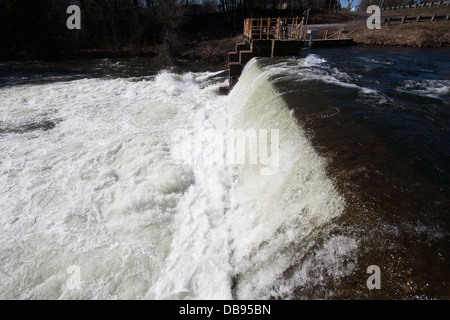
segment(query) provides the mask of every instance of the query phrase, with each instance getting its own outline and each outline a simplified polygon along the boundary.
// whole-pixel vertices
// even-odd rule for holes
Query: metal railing
[[[305,24],[305,20],[304,16],[301,20],[297,17],[292,18],[249,18],[244,20],[244,35],[250,40],[307,40],[311,35],[307,33],[308,25]],[[319,33],[314,33],[316,38],[318,37],[324,40],[340,39],[347,38],[345,34],[349,32],[342,30],[325,30],[321,29]]]
[[[267,40],[271,39],[284,40],[300,40],[305,39],[304,17],[299,21],[298,16],[293,18],[249,18],[244,20],[244,35],[250,39],[259,40]]]

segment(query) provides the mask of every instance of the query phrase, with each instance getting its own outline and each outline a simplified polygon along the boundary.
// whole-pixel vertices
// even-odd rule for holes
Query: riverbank
[[[439,47],[450,46],[450,21],[441,21],[411,22],[403,24],[399,22],[388,26],[387,23],[382,24],[380,29],[368,29],[364,21],[357,24],[350,36],[356,44],[365,45],[392,46],[419,47]]]
[[[450,20],[438,21],[408,22],[404,24],[396,22],[390,24],[384,23],[381,25],[381,29],[368,29],[366,25],[366,20],[358,16],[352,21],[347,21],[347,26],[343,28],[349,32],[348,37],[353,39],[356,45],[416,47],[429,48],[445,47],[450,46]],[[228,52],[234,51],[236,44],[243,41],[243,34],[238,35],[238,36],[220,39],[198,41],[185,44],[179,54],[179,58],[194,61],[201,61],[213,65],[226,68],[228,65]],[[342,28],[342,22],[338,25]]]
[[[201,61],[212,65],[221,67],[228,68],[228,52],[235,51],[236,44],[243,41],[243,34],[238,35],[238,36],[220,39],[198,41],[192,42],[185,44],[179,54],[180,58],[189,60],[194,61]]]
[[[383,22],[380,29],[368,29],[366,25],[366,16],[357,14],[339,14],[335,15],[325,14],[317,14],[309,20],[314,24],[322,24],[326,23],[337,26],[336,30],[343,28],[350,32],[346,35],[358,45],[417,47],[443,47],[450,46],[450,21],[446,20],[440,21],[423,21],[418,23],[414,21],[409,21],[402,25],[399,21],[389,24]],[[179,60],[199,61],[217,67],[228,68],[228,53],[234,51],[237,43],[243,42],[243,35],[239,34],[233,37],[218,37],[206,39],[190,40],[178,44],[173,53],[173,61],[160,61],[164,64],[172,64]],[[162,48],[160,44],[135,46],[129,45],[121,48],[120,52],[109,46],[103,48],[78,50],[66,53],[64,58],[75,59],[133,57],[145,56],[157,59]],[[18,60],[28,60],[29,56],[20,56],[14,57]],[[403,13],[396,9],[393,14]],[[416,14],[415,10],[409,10],[412,15]],[[53,56],[47,60],[55,60]],[[428,15],[428,12],[421,12]]]

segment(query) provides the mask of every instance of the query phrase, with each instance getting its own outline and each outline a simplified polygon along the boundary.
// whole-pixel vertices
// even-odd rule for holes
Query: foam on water
[[[27,123],[33,119],[59,119],[53,130],[9,134],[1,139],[1,237],[1,297],[8,298],[109,298],[229,297],[227,268],[226,235],[223,219],[223,209],[226,198],[217,196],[224,184],[219,172],[208,172],[208,180],[194,167],[178,163],[172,159],[170,133],[195,117],[197,109],[219,102],[222,98],[217,96],[218,84],[201,90],[198,85],[209,73],[188,73],[181,75],[163,72],[150,81],[108,80],[89,79],[45,85],[4,88],[0,92],[1,107],[0,118],[5,125]],[[71,265],[79,266],[81,275],[80,291],[67,289],[68,269]]]
[[[274,76],[281,80],[288,80],[293,82],[312,81],[320,81],[341,87],[357,89],[361,95],[366,95],[379,96],[379,92],[373,89],[368,88],[356,84],[357,80],[348,74],[328,64],[326,59],[320,57],[315,54],[308,54],[306,57],[298,59],[289,59],[274,64],[270,64],[268,67],[264,68],[264,72],[270,76]]]
[[[442,99],[445,103],[449,100],[444,98],[450,94],[450,80],[424,80],[420,81],[416,80],[406,80],[399,86],[398,90],[404,92],[410,93],[421,96],[437,99]]]
[[[317,233],[344,211],[344,202],[325,173],[326,160],[319,157],[279,94],[271,84],[268,76],[253,59],[246,67],[240,80],[228,97],[217,94],[225,80],[210,72],[177,74],[167,71],[146,79],[87,79],[49,84],[16,86],[0,89],[0,119],[3,127],[18,127],[34,121],[55,121],[55,126],[49,130],[11,131],[0,137],[0,204],[1,208],[0,223],[0,297],[27,299],[196,299],[265,298],[272,295],[287,296],[303,278],[288,282],[282,275],[294,262],[302,248],[309,246]],[[174,139],[174,131],[194,136],[199,127],[207,134],[212,132],[226,136],[234,129],[279,130],[279,163],[272,175],[261,175],[261,164],[228,165],[208,160],[215,147],[202,137],[202,148],[193,148],[189,159],[176,157],[187,141]],[[331,265],[336,250],[345,255],[357,250],[352,238],[339,238],[339,249],[332,243],[321,246],[319,259],[326,271],[337,276],[351,272]],[[76,289],[69,285],[71,265],[80,268],[80,282]],[[313,262],[304,268],[315,268]]]
[[[232,237],[233,265],[237,279],[236,296],[244,299],[267,298],[274,296],[283,296],[286,283],[283,274],[293,263],[298,255],[321,228],[343,212],[344,206],[343,198],[337,193],[332,182],[325,174],[326,160],[318,156],[302,128],[298,126],[288,107],[268,79],[268,74],[261,71],[256,61],[252,60],[247,65],[238,83],[230,95],[231,103],[230,122],[234,127],[246,129],[255,128],[278,129],[280,133],[279,142],[280,161],[278,171],[273,176],[262,176],[254,166],[244,165],[237,168],[237,178],[231,191],[231,199],[236,209],[227,215],[227,219]],[[291,283],[290,290],[294,289],[295,285]]]
[[[304,58],[299,60],[298,65],[302,66],[303,67],[308,67],[317,66],[326,63],[326,59],[322,58],[321,58],[315,54],[309,54]]]

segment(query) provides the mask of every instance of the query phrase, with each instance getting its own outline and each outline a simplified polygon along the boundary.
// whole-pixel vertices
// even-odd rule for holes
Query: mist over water
[[[443,51],[362,51],[346,49],[309,51],[296,59],[253,59],[247,65],[239,81],[227,97],[219,94],[219,87],[227,85],[227,72],[195,65],[161,70],[140,59],[87,61],[75,63],[50,64],[43,68],[34,63],[6,63],[1,65],[0,110],[0,297],[7,299],[250,299],[373,298],[448,298],[448,284],[445,278],[448,262],[448,234],[449,114],[447,109],[449,94],[448,61],[442,61]],[[263,176],[264,162],[229,163],[213,160],[228,151],[219,148],[210,133],[225,139],[238,129],[246,132],[277,129],[278,160],[272,174]],[[366,289],[366,268],[374,263],[382,268],[382,290],[376,293]],[[274,142],[267,137],[266,154],[273,155]],[[258,153],[261,146],[248,144],[247,153]],[[79,269],[79,278],[74,280],[73,266]]]

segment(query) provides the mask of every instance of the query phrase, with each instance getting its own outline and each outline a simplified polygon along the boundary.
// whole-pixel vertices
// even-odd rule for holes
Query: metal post
[[[276,33],[276,38],[279,39],[280,35],[280,31],[281,21],[280,17],[277,18]]]
[[[260,21],[260,35],[259,39],[261,40],[262,38],[262,27],[263,19],[261,16]]]
[[[300,36],[300,40],[302,40],[303,36],[304,19],[306,18],[302,17],[301,27]]]
[[[306,35],[308,22],[309,16],[309,8],[306,12],[307,16],[306,18],[305,33],[305,37],[304,37],[306,40]]]
[[[297,36],[298,22],[298,17],[295,18],[295,23],[293,23],[293,27],[295,28],[294,31],[294,40],[295,40]]]

